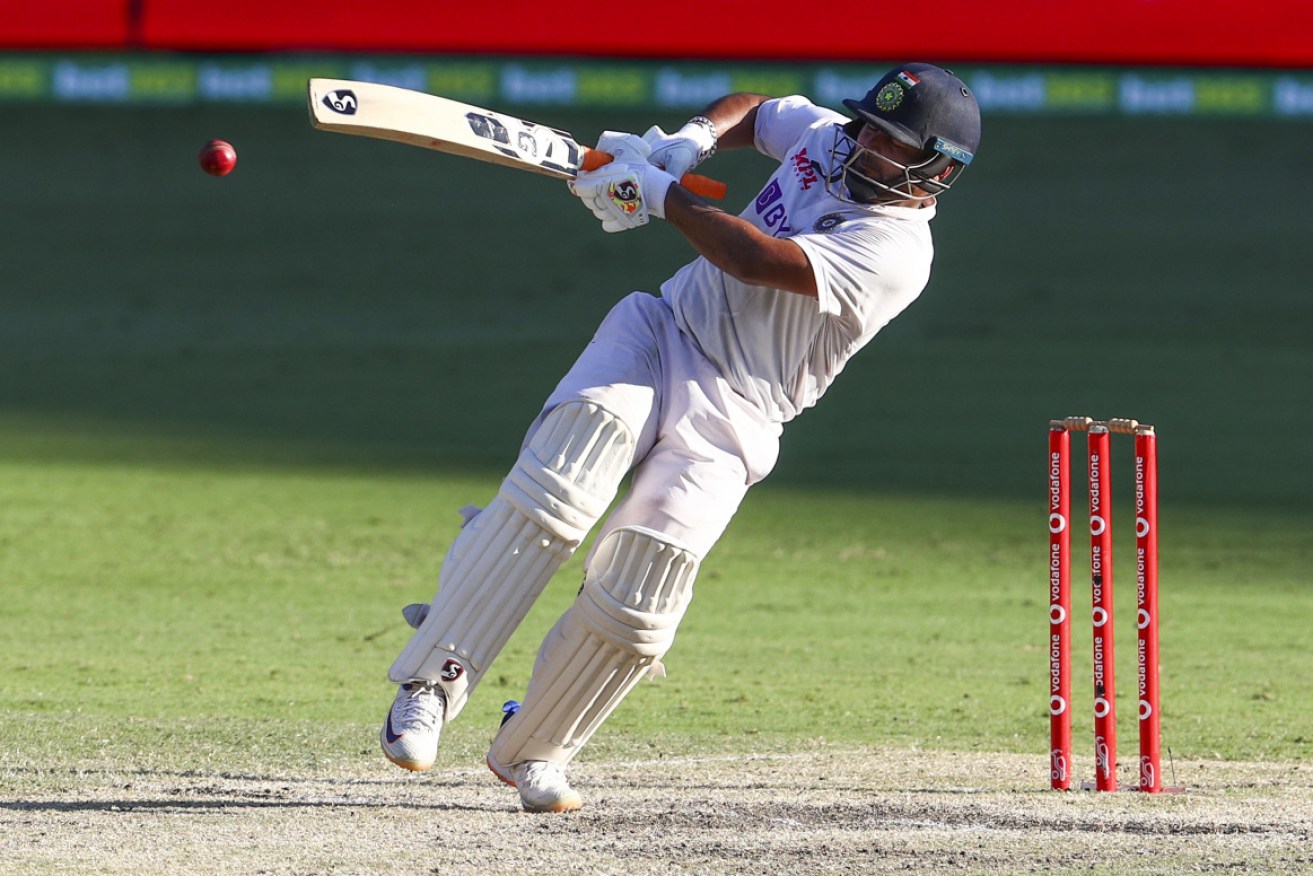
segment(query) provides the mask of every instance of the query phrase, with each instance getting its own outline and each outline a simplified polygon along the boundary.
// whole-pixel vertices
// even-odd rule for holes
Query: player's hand
[[[664,169],[678,179],[716,152],[717,137],[709,123],[689,121],[675,134],[667,135],[659,126],[654,126],[647,131],[643,138],[651,150],[648,160],[653,164]]]
[[[599,138],[595,148],[599,151],[613,155],[615,163],[635,163],[647,161],[651,153],[651,147],[645,140],[631,133],[604,131]]]
[[[614,161],[594,171],[581,173],[569,183],[570,188],[602,223],[604,231],[614,233],[647,224],[650,215],[664,217],[664,202],[668,189],[675,181],[674,177],[647,162],[648,146],[635,135],[606,132],[599,141],[597,149],[615,156]]]
[[[594,171],[580,173],[570,184],[571,189],[601,222],[604,230],[611,233],[627,230],[647,224],[650,214],[661,218],[664,214],[664,202],[668,189],[676,181],[668,173],[643,161],[638,163],[610,163]]]

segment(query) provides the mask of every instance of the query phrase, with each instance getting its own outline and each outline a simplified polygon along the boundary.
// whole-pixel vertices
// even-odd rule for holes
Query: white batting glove
[[[715,153],[717,144],[717,134],[714,124],[707,118],[700,116],[688,122],[676,133],[668,135],[658,126],[654,126],[647,131],[643,138],[652,151],[648,159],[653,164],[664,169],[677,179]]]
[[[602,223],[603,229],[610,234],[646,225],[650,215],[664,218],[664,203],[668,188],[676,181],[673,177],[647,162],[648,146],[636,135],[605,132],[599,141],[597,148],[614,156],[614,161],[594,171],[581,173],[568,184],[570,188]]]
[[[631,133],[604,131],[601,135],[595,148],[599,151],[607,153],[613,156],[616,163],[635,163],[648,160],[651,153],[651,146],[641,138]]]

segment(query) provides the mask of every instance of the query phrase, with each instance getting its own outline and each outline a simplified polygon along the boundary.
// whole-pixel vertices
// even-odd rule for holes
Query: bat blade
[[[579,172],[583,149],[568,133],[503,114],[434,95],[387,85],[347,80],[311,79],[308,86],[308,106],[312,123],[317,129],[393,141],[560,178],[573,178]]]
[[[314,78],[308,81],[308,107],[312,125],[317,129],[402,143],[558,178],[573,179],[588,160],[588,168],[594,168],[611,159],[580,145],[568,132],[428,93],[383,84],[337,79]],[[700,195],[720,199],[726,195],[725,183],[695,174],[685,174],[680,183]]]

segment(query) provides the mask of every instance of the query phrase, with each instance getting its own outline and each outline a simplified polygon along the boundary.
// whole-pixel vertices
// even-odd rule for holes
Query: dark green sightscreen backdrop
[[[0,104],[5,177],[0,192],[0,412],[5,456],[165,462],[174,456],[219,462],[498,472],[513,458],[522,429],[612,302],[632,288],[652,290],[691,254],[681,239],[661,223],[623,235],[605,235],[560,182],[399,145],[314,132],[300,107],[103,107]],[[1298,449],[1313,418],[1304,399],[1313,381],[1306,211],[1313,173],[1306,161],[1313,128],[1296,122],[1142,118],[1026,119],[987,116],[979,158],[939,208],[935,271],[928,291],[857,358],[822,405],[790,426],[773,484],[1009,497],[1041,496],[1044,423],[1053,415],[1132,416],[1158,424],[1162,437],[1164,501],[1305,508],[1313,469]],[[677,125],[683,114],[554,111],[541,117],[590,142],[601,130]],[[758,155],[729,153],[705,168],[730,182],[729,210],[746,205],[770,164]],[[212,136],[233,141],[240,161],[230,178],[212,179],[196,168],[195,153]]]

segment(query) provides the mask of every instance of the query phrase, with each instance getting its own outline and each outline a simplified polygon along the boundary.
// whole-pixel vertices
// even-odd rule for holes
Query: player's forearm
[[[750,147],[754,145],[755,133],[755,123],[758,107],[772,98],[766,95],[743,92],[731,94],[713,101],[699,114],[711,120],[717,131],[717,148],[723,150]]]
[[[814,297],[818,294],[810,264],[804,251],[794,243],[766,235],[748,222],[706,203],[678,185],[671,185],[664,204],[665,220],[680,231],[698,253],[714,265],[742,282],[770,287]]]

